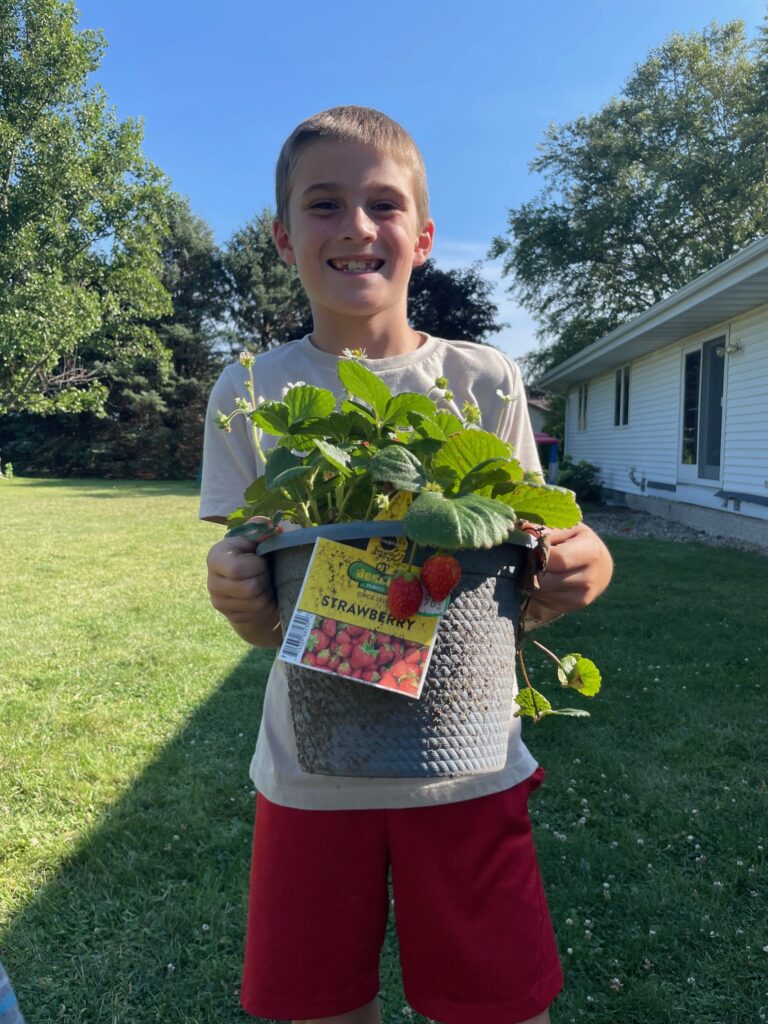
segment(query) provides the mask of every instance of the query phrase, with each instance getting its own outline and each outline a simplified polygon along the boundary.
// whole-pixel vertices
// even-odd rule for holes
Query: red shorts
[[[415,1011],[446,1024],[512,1024],[533,1017],[550,1005],[562,986],[562,972],[535,854],[527,806],[528,796],[544,779],[540,768],[528,780],[499,794],[455,803],[395,810],[311,811],[280,807],[259,796],[253,850],[248,928],[241,1000],[246,1013],[265,1018],[304,1020],[342,1014],[374,1000],[379,990],[379,960],[389,909],[388,873],[391,869],[405,996]]]

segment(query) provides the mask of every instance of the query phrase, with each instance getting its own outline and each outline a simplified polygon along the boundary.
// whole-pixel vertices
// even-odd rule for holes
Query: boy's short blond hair
[[[414,194],[420,225],[425,225],[429,218],[429,204],[424,160],[411,135],[393,119],[375,109],[357,106],[338,106],[323,111],[308,118],[299,124],[283,144],[276,166],[276,205],[278,222],[288,225],[288,206],[293,175],[302,153],[315,142],[330,141],[368,145],[389,154],[411,171],[414,185]]]

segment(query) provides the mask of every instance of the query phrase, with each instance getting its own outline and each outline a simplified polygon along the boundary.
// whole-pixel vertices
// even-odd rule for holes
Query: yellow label
[[[409,543],[406,537],[395,538],[389,537],[372,537],[368,543],[367,550],[380,570],[387,573],[392,574],[400,568],[405,559]],[[399,520],[403,519],[414,497],[410,492],[397,491],[388,507],[376,516],[376,520]]]
[[[388,609],[386,592],[391,572],[388,559],[383,559],[380,552],[373,553],[321,538],[316,541],[313,558],[303,586],[298,605],[302,611],[341,620],[348,623],[428,645],[432,644],[439,618],[434,614],[418,614],[407,620],[395,620]],[[402,556],[396,564],[401,564]]]

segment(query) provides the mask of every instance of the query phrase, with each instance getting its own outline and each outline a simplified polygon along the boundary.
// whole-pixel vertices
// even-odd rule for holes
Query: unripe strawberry
[[[453,555],[443,554],[437,554],[426,560],[421,571],[421,580],[430,597],[435,601],[442,601],[447,597],[460,581],[461,575],[461,568],[457,560]]]
[[[398,620],[404,620],[410,618],[418,612],[423,598],[423,592],[421,583],[418,577],[412,573],[402,573],[393,577],[389,584],[387,592],[387,601],[389,609],[393,617]]]

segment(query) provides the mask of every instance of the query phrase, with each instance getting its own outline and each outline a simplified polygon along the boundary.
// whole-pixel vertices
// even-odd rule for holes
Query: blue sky
[[[326,107],[347,102],[377,107],[407,126],[423,151],[428,168],[432,211],[437,226],[435,256],[441,267],[463,266],[485,256],[492,237],[505,231],[507,210],[535,195],[539,184],[527,167],[548,124],[593,112],[618,93],[633,67],[673,32],[700,30],[710,22],[742,18],[753,37],[766,14],[765,0],[557,0],[537,4],[498,0],[390,0],[383,3],[229,0],[76,0],[82,27],[103,28],[109,47],[97,77],[121,117],[143,117],[146,154],[169,175],[176,190],[188,196],[195,213],[207,220],[221,244],[251,216],[273,202],[273,166],[283,139],[302,118]],[[533,347],[533,322],[507,297],[501,282],[495,296],[510,327],[493,341],[514,358]],[[499,264],[487,264],[484,274],[500,281]]]

